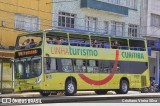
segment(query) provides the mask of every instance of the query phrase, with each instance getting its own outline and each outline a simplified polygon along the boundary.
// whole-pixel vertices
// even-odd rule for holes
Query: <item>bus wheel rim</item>
[[[122,89],[125,93],[127,91],[128,87],[126,83],[123,83],[122,85]]]
[[[69,93],[73,93],[74,91],[74,86],[71,82],[68,86],[68,91]]]

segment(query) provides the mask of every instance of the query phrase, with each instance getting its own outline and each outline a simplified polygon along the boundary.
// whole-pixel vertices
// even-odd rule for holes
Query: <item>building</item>
[[[91,33],[95,33],[107,35],[116,36],[120,36],[127,37],[125,36],[136,37],[140,37],[139,33],[140,19],[140,6],[141,0],[64,0],[53,0],[52,4],[53,6],[52,10],[53,12],[53,24],[52,22],[53,28],[57,28],[73,29],[77,31],[86,31]]]
[[[142,36],[145,35],[157,37],[160,35],[160,0],[142,0],[141,13],[141,34]]]
[[[141,30],[140,35],[146,37],[147,39],[148,46],[150,49],[149,55],[150,69],[150,75],[154,80],[155,78],[155,82],[160,85],[160,65],[159,61],[160,57],[160,0],[142,0],[141,11]]]
[[[0,0],[0,90],[1,92],[1,88],[11,87],[11,82],[10,84],[4,83],[2,84],[1,80],[6,81],[12,81],[12,70],[10,67],[10,59],[13,58],[14,54],[13,52],[16,41],[16,38],[18,34],[23,33],[34,31],[38,31],[44,29],[51,29],[52,23],[52,5],[51,0]]]

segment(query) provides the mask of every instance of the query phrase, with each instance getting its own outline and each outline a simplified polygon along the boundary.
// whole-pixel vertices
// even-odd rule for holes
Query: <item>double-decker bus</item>
[[[15,59],[14,63],[15,73],[15,92],[25,92],[30,91],[39,92],[43,96],[47,96],[51,94],[51,93],[55,94],[60,91],[63,91],[66,96],[74,95],[77,91],[95,91],[96,94],[106,94],[108,90],[112,90],[119,94],[125,94],[131,89],[141,89],[146,88],[150,86],[148,60],[147,48],[145,39],[124,38],[91,34],[71,32],[56,30],[45,30],[45,31],[23,34],[19,35],[17,38],[15,50]]]

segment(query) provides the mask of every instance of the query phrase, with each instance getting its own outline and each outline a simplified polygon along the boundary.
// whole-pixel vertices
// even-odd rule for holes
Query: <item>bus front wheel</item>
[[[70,80],[68,80],[65,85],[65,95],[68,96],[73,96],[74,94],[75,92],[76,94],[76,85],[74,81]]]
[[[121,80],[120,83],[120,89],[116,90],[115,92],[118,94],[127,94],[128,93],[129,85],[128,81],[126,80]]]

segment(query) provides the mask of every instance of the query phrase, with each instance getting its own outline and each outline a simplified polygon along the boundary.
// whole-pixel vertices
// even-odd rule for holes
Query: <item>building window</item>
[[[38,31],[39,29],[39,18],[36,16],[27,15],[23,14],[15,14],[15,29],[29,31]]]
[[[128,36],[133,37],[137,37],[138,35],[138,26],[136,25],[130,24],[128,27]]]
[[[77,15],[73,14],[64,12],[59,12],[58,21],[58,26],[65,27],[74,28],[75,26],[75,16]]]
[[[106,21],[104,23],[104,33],[107,34],[109,33],[109,23],[110,22]]]
[[[124,24],[125,23],[121,22],[112,21],[111,24],[111,35],[116,36],[123,36],[124,30]]]
[[[151,15],[151,26],[160,28],[160,15],[152,14]]]
[[[96,32],[96,30],[97,18],[93,17],[86,17],[86,30]]]

